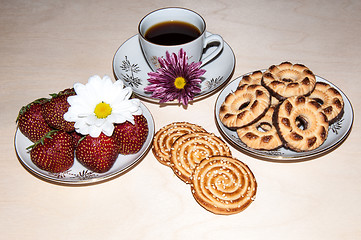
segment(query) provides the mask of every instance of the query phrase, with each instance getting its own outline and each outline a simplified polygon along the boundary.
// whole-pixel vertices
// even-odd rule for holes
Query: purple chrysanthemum
[[[150,78],[148,80],[151,84],[144,89],[152,93],[151,97],[160,99],[160,103],[171,101],[178,99],[178,102],[187,105],[189,101],[193,99],[195,94],[201,91],[199,85],[201,81],[200,77],[206,72],[204,69],[200,69],[201,62],[193,63],[188,64],[188,61],[186,53],[183,49],[180,49],[178,56],[174,53],[170,54],[166,51],[166,59],[162,58],[158,58],[160,66],[157,71],[148,73]]]

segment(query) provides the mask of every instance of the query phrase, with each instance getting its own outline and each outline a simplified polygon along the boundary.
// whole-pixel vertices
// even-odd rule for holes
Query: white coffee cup
[[[177,7],[170,8],[164,8],[156,10],[146,15],[140,22],[138,26],[139,39],[142,50],[146,60],[154,72],[159,67],[158,58],[166,56],[166,51],[177,54],[182,47],[186,53],[190,62],[195,62],[202,61],[201,67],[216,57],[222,51],[224,44],[222,37],[216,34],[212,34],[206,37],[206,24],[203,18],[197,13],[191,10]],[[170,25],[173,22],[184,22],[192,25],[199,30],[199,36],[188,42],[171,45],[167,45],[151,42],[146,38],[146,34],[149,29],[157,24],[166,23],[167,21]],[[213,51],[208,54],[203,54],[205,49],[211,45],[218,47],[212,49]]]

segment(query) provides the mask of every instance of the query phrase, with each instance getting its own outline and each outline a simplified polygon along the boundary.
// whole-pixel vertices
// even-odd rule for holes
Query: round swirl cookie
[[[319,103],[320,103],[322,108],[328,119],[330,125],[335,122],[339,120],[342,116],[344,111],[344,102],[342,97],[339,91],[331,86],[330,84],[322,82],[317,82],[314,90],[309,97],[315,100]]]
[[[195,168],[191,176],[191,190],[194,197],[199,204],[207,210],[215,214],[228,215],[238,213],[247,208],[254,200],[256,196],[257,186],[256,180],[253,174],[247,165],[234,158],[225,156],[214,156],[202,160]]]
[[[261,150],[273,150],[277,149],[283,145],[283,144],[278,134],[276,129],[273,124],[273,115],[275,107],[270,107],[266,113],[264,117],[263,117],[257,122],[243,128],[238,128],[237,131],[238,136],[242,142],[246,144],[250,148]]]
[[[278,132],[280,137],[284,143],[285,147],[298,152],[312,150],[318,147],[326,140],[328,133],[328,127],[329,125],[327,117],[323,111],[320,104],[317,101],[305,96],[295,96],[289,98],[284,101],[277,107],[273,116],[273,122]]]
[[[296,96],[300,96],[309,95],[313,90],[315,86],[316,82],[315,76],[310,69],[305,66],[301,64],[293,64],[289,62],[284,62],[278,65],[272,65],[264,72],[263,77],[261,82],[270,92],[274,96],[279,100],[283,100],[289,97]]]
[[[156,159],[161,163],[167,166],[171,165],[170,164],[170,150],[174,142],[181,136],[188,133],[201,132],[207,132],[204,128],[195,124],[190,123],[186,122],[175,122],[165,126],[158,130],[154,137],[152,151]]]
[[[270,94],[267,89],[260,85],[254,84],[251,85],[245,84],[238,86],[236,91],[229,94],[226,97],[220,108],[219,117],[222,123],[227,127],[232,129],[237,128],[244,127],[258,121],[261,117],[262,118],[270,106],[271,98]]]
[[[191,133],[183,135],[176,140],[173,144],[170,153],[170,166],[174,172],[180,179],[186,183],[190,183],[190,177],[196,165],[202,160],[210,156],[218,155],[231,156],[231,152],[227,144],[222,140],[213,134],[204,132],[199,132],[195,133]]]

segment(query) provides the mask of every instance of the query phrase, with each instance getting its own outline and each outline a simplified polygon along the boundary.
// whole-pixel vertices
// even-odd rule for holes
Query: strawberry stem
[[[30,150],[37,146],[39,144],[45,145],[44,144],[44,140],[47,138],[51,139],[53,135],[54,134],[60,130],[53,129],[55,130],[52,130],[48,132],[39,140],[33,144],[27,147],[26,150]]]

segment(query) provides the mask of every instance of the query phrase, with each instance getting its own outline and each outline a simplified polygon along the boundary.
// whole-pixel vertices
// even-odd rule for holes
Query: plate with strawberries
[[[18,127],[15,134],[15,148],[20,162],[29,172],[43,180],[54,183],[68,185],[84,185],[103,182],[103,181],[110,180],[130,170],[134,167],[145,157],[151,146],[154,135],[154,121],[150,112],[142,102],[138,102],[141,114],[134,114],[134,123],[127,121],[114,125],[113,135],[107,136],[102,132],[99,136],[94,138],[89,135],[84,135],[72,130],[68,123],[64,121],[63,117],[57,118],[58,115],[63,116],[65,112],[69,109],[67,98],[74,95],[73,91],[72,93],[61,91],[61,96],[52,96],[51,100],[47,99],[42,99],[36,100],[20,110],[17,121]]]

